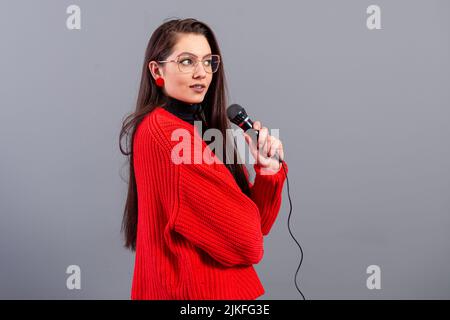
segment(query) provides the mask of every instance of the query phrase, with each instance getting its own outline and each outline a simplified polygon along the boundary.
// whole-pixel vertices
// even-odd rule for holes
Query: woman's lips
[[[198,93],[202,93],[205,89],[205,87],[197,87],[191,86],[190,88],[196,92]]]

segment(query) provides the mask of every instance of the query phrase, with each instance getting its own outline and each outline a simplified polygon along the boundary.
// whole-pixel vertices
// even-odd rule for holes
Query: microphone
[[[244,108],[238,104],[231,104],[227,109],[227,115],[230,121],[237,125],[238,126],[246,132],[250,129],[253,129],[253,122],[249,117],[246,112]],[[278,152],[276,152],[274,156],[274,158],[278,160],[281,164],[283,161],[278,154]],[[256,140],[258,143],[259,136],[259,130],[254,129],[256,132]],[[258,148],[258,144],[257,142],[256,145],[257,149]]]

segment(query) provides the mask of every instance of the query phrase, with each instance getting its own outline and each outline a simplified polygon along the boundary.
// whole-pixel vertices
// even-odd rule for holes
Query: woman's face
[[[207,40],[203,35],[193,34],[180,34],[178,41],[174,47],[172,54],[164,60],[177,60],[177,56],[186,57],[190,57],[195,60],[190,63],[194,63],[196,58],[199,62],[196,67],[192,72],[186,73],[181,73],[176,62],[168,62],[161,64],[157,64],[153,60],[148,65],[154,79],[161,77],[164,79],[163,91],[166,95],[188,103],[201,103],[205,96],[211,82],[213,74],[205,71],[201,61],[207,54],[212,54],[211,49]],[[202,92],[198,92],[189,86],[191,86],[198,83],[204,84],[205,88]],[[184,62],[189,64],[189,61]]]

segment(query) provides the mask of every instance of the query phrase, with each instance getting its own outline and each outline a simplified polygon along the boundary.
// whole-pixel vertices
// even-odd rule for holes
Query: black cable
[[[287,224],[289,232],[291,236],[299,247],[301,255],[300,262],[295,274],[294,279],[294,283],[296,287],[303,299],[303,300],[307,300],[299,288],[297,284],[297,275],[302,263],[304,254],[303,255],[303,250],[301,246],[295,238],[290,229],[290,225],[289,224],[292,211],[292,203],[290,195],[289,182],[288,176],[285,168],[283,164],[284,163],[283,159],[279,158],[279,154],[278,156],[278,160],[282,165],[286,179],[287,183],[288,196],[290,207]],[[259,130],[255,129],[256,133],[256,141],[260,140],[259,139]],[[259,146],[256,142],[256,146],[259,151]]]
[[[295,274],[294,279],[294,283],[297,289],[301,295],[304,301],[305,299],[306,301],[305,297],[299,288],[297,284],[297,275],[303,260],[303,251],[301,246],[295,238],[290,229],[289,224],[292,211],[292,203],[290,195],[289,184],[289,180],[284,165],[282,165],[285,175],[287,183],[288,196],[290,207],[289,215],[288,216],[288,220],[287,224],[289,232],[290,232],[291,236],[300,248],[301,256],[300,262]],[[280,159],[280,162],[285,163],[283,162],[285,161]]]

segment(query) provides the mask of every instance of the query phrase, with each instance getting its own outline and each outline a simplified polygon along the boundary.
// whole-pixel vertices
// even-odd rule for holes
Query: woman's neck
[[[162,107],[174,115],[183,120],[192,124],[196,121],[202,121],[204,127],[207,127],[207,123],[205,117],[202,103],[191,103],[185,102],[175,98],[169,96],[166,103]]]

